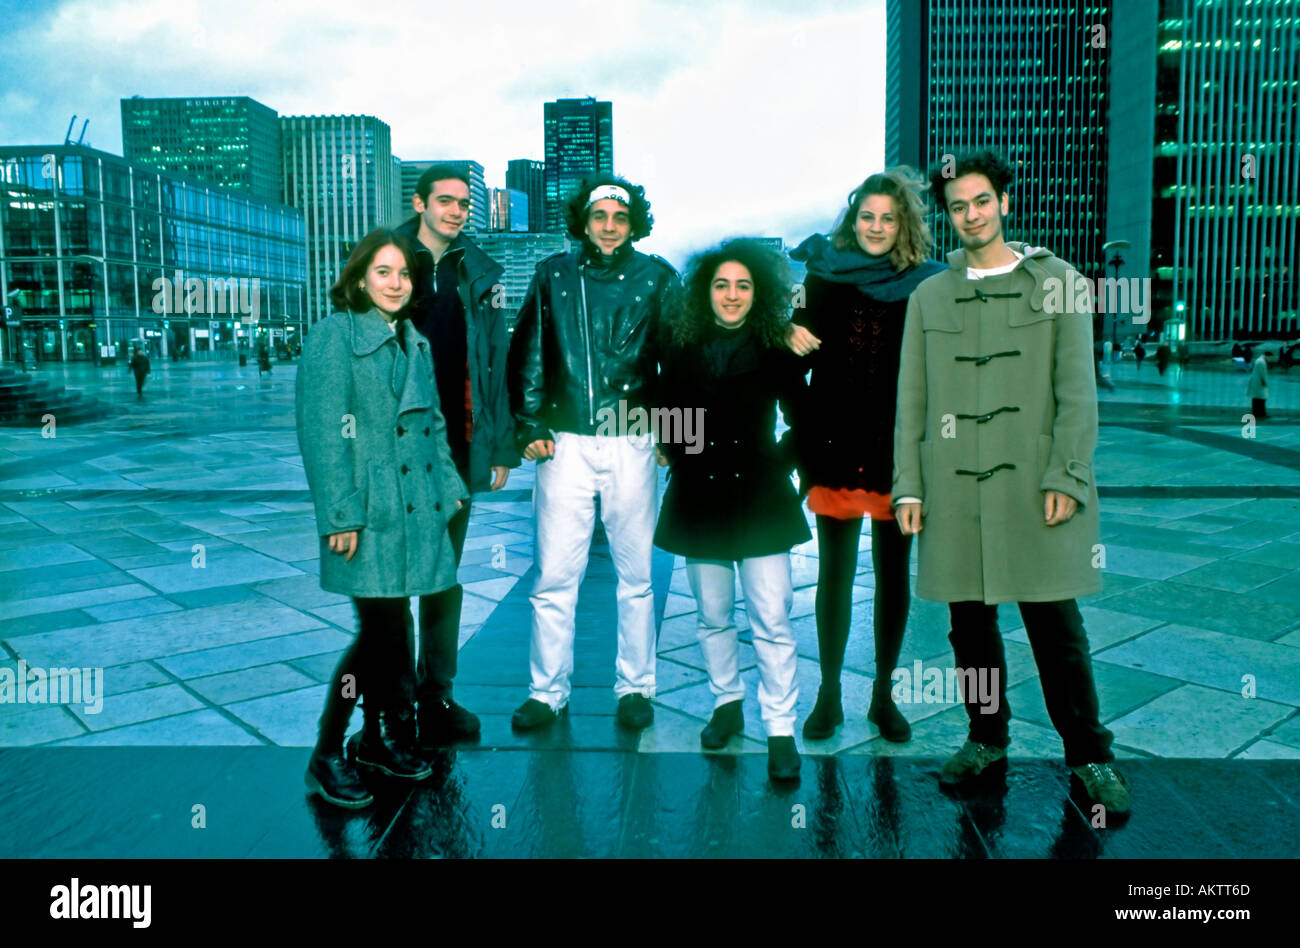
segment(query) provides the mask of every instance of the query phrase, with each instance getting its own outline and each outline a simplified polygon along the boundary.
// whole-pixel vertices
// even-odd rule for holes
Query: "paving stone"
[[[213,703],[223,705],[285,691],[295,690],[317,684],[316,680],[288,665],[276,663],[205,677],[189,679],[186,685]]]
[[[1258,737],[1266,729],[1276,724],[1294,710],[1285,705],[1259,699],[1248,700],[1235,693],[1188,684],[1157,698],[1107,725],[1114,734],[1116,741],[1164,757],[1186,758],[1225,757]]]
[[[29,710],[16,714],[0,714],[0,747],[30,746],[85,734],[86,730],[68,710],[61,706],[28,706]]]
[[[262,741],[216,711],[207,709],[184,714],[180,714],[61,741],[59,747],[80,746],[109,746],[116,747],[139,746],[159,747],[166,746],[189,747],[208,746],[263,745]]]
[[[99,712],[94,714],[81,706],[70,705],[69,709],[92,731],[100,731],[200,709],[204,705],[179,685],[170,684],[141,690],[117,694],[105,699]]]
[[[350,644],[352,637],[333,629],[321,628],[294,634],[284,634],[262,639],[170,656],[158,659],[157,663],[178,678],[194,678],[340,650]]]
[[[24,570],[90,559],[94,557],[70,543],[49,543],[49,544],[25,546],[13,549],[0,549],[0,573],[15,570]]]

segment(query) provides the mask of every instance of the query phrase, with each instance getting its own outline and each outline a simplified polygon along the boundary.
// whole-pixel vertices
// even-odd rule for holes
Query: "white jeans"
[[[617,576],[617,650],[615,693],[619,698],[635,692],[652,698],[655,690],[655,629],[651,566],[658,479],[651,437],[592,436],[561,432],[556,435],[554,457],[537,465],[534,507],[536,518],[536,564],[538,575],[530,597],[533,608],[530,660],[531,674],[530,697],[558,710],[568,702],[574,663],[575,611],[594,528],[595,496],[600,495],[601,514]]]
[[[733,622],[734,596],[734,568],[738,566],[760,674],[758,698],[765,731],[768,736],[793,736],[797,697],[796,674],[796,640],[789,617],[793,596],[790,556],[787,552],[732,562],[686,559],[687,576],[699,608],[698,633],[717,707],[744,698],[744,687],[739,674],[739,642]]]

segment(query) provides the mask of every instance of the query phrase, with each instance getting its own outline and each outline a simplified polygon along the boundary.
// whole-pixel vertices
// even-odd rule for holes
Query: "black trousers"
[[[1099,709],[1086,634],[1075,600],[1051,602],[1020,602],[1019,607],[1037,666],[1048,715],[1064,743],[1066,764],[1071,767],[1093,762],[1108,762],[1114,759],[1110,749],[1113,736],[1099,721]],[[958,669],[997,670],[997,703],[995,712],[985,714],[977,694],[965,694],[965,705],[970,722],[969,740],[1007,748],[1011,713],[1006,697],[1006,663],[1002,639],[997,625],[997,607],[980,602],[950,602],[951,631],[949,636]]]
[[[1256,419],[1264,419],[1268,418],[1265,408],[1266,399],[1252,398],[1252,408],[1251,412]]]
[[[457,584],[446,590],[432,595],[420,597],[419,608],[420,636],[420,653],[414,689],[418,700],[433,700],[452,697],[452,685],[457,669],[460,623],[463,600],[463,586]],[[447,523],[456,567],[460,565],[470,517],[471,501],[467,500],[462,507]]]

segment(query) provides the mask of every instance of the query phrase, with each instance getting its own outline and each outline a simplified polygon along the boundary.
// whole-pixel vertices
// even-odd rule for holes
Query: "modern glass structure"
[[[585,176],[596,173],[613,171],[612,103],[588,97],[581,99],[561,99],[544,104],[546,231],[557,233],[565,231],[564,202]]]
[[[1300,216],[1300,162],[1296,118],[1300,97],[1300,2],[1281,0],[1148,0],[1133,6],[1148,8],[1154,41],[1155,80],[1153,88],[1116,88],[1116,97],[1154,97],[1153,192],[1148,203],[1135,205],[1146,214],[1150,235],[1150,267],[1156,290],[1156,314],[1182,322],[1179,332],[1187,341],[1300,336],[1300,284],[1297,221]]]
[[[304,324],[304,215],[291,207],[252,200],[208,184],[179,178],[85,146],[0,146],[0,294],[8,308],[0,356],[7,361],[92,361],[125,354],[122,348],[131,340],[147,341],[154,355],[165,356],[184,347],[189,354],[232,352],[237,340],[246,345],[256,331],[268,330],[272,338],[292,343]]]
[[[409,217],[411,213],[411,202],[418,180],[425,170],[437,164],[450,165],[466,175],[469,181],[471,207],[469,220],[465,228],[470,233],[486,230],[490,227],[489,191],[485,184],[483,165],[475,160],[436,160],[402,161],[402,201],[403,213]]]
[[[145,98],[137,96],[120,100],[124,157],[129,161],[214,185],[218,188],[273,203],[282,201],[279,118],[274,110],[246,96],[205,98]]]
[[[543,162],[530,159],[515,159],[508,162],[505,184],[507,188],[523,192],[527,196],[528,206],[527,231],[535,233],[546,231],[545,166]]]
[[[1001,0],[997,3],[973,3],[968,0],[887,0],[886,125],[886,164],[908,164],[923,170],[964,149],[987,147],[1001,151],[1017,167],[1007,227],[1010,238],[1044,246],[1089,276],[1101,275],[1105,227],[1107,160],[1105,127],[1111,3],[1070,0]],[[959,244],[945,218],[935,215],[936,255],[940,257]]]
[[[538,263],[553,254],[565,252],[569,249],[569,239],[562,235],[526,233],[490,232],[478,235],[474,239],[475,243],[490,256],[502,264],[505,270],[502,280],[505,287],[505,299],[508,327],[512,332],[521,306]]]
[[[488,230],[495,232],[503,231],[517,233],[528,233],[529,202],[527,196],[524,192],[512,189],[491,188],[489,192],[490,216]]]
[[[309,325],[330,314],[329,290],[357,242],[373,228],[398,222],[403,216],[401,201],[401,181],[392,158],[389,126],[371,115],[346,115],[338,116],[298,116],[281,118],[283,175],[286,202],[303,211],[307,250],[306,309]]]

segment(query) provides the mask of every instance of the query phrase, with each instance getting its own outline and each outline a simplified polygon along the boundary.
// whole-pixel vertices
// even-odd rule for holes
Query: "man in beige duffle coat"
[[[1095,560],[1099,533],[1098,497],[1091,465],[1098,425],[1093,359],[1091,296],[1074,268],[1044,249],[1005,241],[1002,230],[1013,168],[996,152],[968,152],[931,174],[932,195],[963,243],[948,256],[949,268],[922,283],[910,297],[902,346],[895,434],[894,507],[902,532],[918,535],[918,596],[949,603],[955,665],[996,683],[982,703],[968,686],[963,697],[970,721],[969,740],[940,770],[943,784],[959,784],[1005,761],[1010,713],[1006,700],[1006,663],[997,621],[997,603],[1017,601],[1037,664],[1049,715],[1064,743],[1066,760],[1092,800],[1116,815],[1129,811],[1127,785],[1112,764],[1111,733],[1101,725],[1087,639],[1075,598],[1102,589]]]

